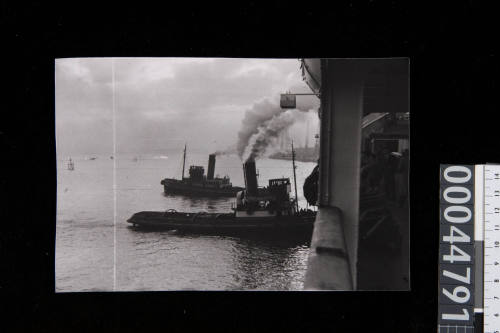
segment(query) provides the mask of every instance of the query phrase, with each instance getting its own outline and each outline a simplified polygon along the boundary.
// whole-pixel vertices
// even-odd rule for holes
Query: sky
[[[236,145],[245,114],[257,104],[267,99],[273,103],[279,103],[279,94],[288,91],[297,93],[312,92],[302,79],[299,59],[251,59],[217,58],[70,58],[55,60],[56,100],[56,146],[58,155],[69,156],[83,154],[112,154],[114,136],[117,153],[157,154],[166,153],[172,150],[182,150],[185,141],[191,150],[210,153],[216,150],[225,150]],[[299,147],[305,143],[306,126],[309,127],[309,144],[313,143],[319,121],[316,112],[309,111],[297,120],[288,131]],[[297,97],[297,105],[301,104],[303,110],[318,110],[320,100],[313,96]]]

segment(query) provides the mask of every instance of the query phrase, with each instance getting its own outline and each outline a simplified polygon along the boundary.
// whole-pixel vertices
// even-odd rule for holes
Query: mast
[[[185,144],[184,152],[183,157],[183,165],[182,174],[182,178],[181,180],[185,179],[184,178],[185,165],[186,155],[186,147],[187,145]]]
[[[310,121],[308,117],[306,124],[306,128],[305,141],[305,145],[306,151],[308,147],[309,129]]]
[[[292,162],[293,166],[294,184],[295,190],[296,208],[296,212],[300,211],[299,210],[298,203],[297,186],[296,179],[296,174],[295,157],[295,153],[293,145],[293,139],[291,143],[292,147]]]

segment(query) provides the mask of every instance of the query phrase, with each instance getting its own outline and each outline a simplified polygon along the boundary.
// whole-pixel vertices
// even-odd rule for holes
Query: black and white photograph
[[[313,291],[410,290],[409,180],[410,162],[409,58],[84,58],[59,58],[55,60],[55,129],[57,164],[57,199],[55,265],[55,288],[57,293],[115,291]]]

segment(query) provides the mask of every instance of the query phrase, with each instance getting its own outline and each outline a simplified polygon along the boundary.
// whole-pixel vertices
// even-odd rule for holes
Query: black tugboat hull
[[[205,188],[183,187],[178,187],[164,186],[164,194],[178,194],[188,196],[211,197],[233,197],[240,191],[244,188],[233,188],[230,190],[216,190]]]
[[[237,218],[232,214],[222,214],[208,213],[204,214],[188,213],[138,212],[126,221],[136,227],[159,230],[175,230],[183,232],[187,232],[213,234],[257,233],[278,232],[284,232],[288,233],[299,232],[307,233],[312,232],[315,215],[311,214],[302,216],[270,217],[254,217]]]
[[[188,196],[211,197],[235,197],[238,192],[245,188],[240,187],[220,188],[216,188],[190,185],[178,180],[165,179],[160,182],[164,187],[164,194],[178,194]]]

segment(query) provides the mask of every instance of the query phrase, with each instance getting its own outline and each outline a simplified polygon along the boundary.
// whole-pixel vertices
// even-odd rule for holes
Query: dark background
[[[333,332],[373,331],[388,332],[436,332],[437,318],[438,207],[439,164],[500,162],[498,119],[498,56],[495,52],[495,11],[480,2],[455,1],[451,4],[411,6],[405,3],[370,1],[361,3],[337,2],[335,8],[318,4],[269,1],[263,7],[250,2],[237,8],[235,3],[221,6],[215,4],[176,6],[166,3],[159,7],[140,2],[131,7],[119,4],[112,8],[86,2],[74,2],[53,6],[41,2],[27,3],[17,6],[2,3],[0,26],[2,95],[0,128],[1,160],[0,178],[3,197],[1,207],[0,279],[2,326],[13,328],[7,331],[63,332],[84,331],[102,331],[113,332],[162,330],[167,331],[207,330],[228,331],[296,330],[313,332],[321,329]],[[56,196],[54,93],[54,58],[87,56],[179,56],[236,57],[411,57],[411,292],[208,292],[102,293],[54,294],[54,263]]]

